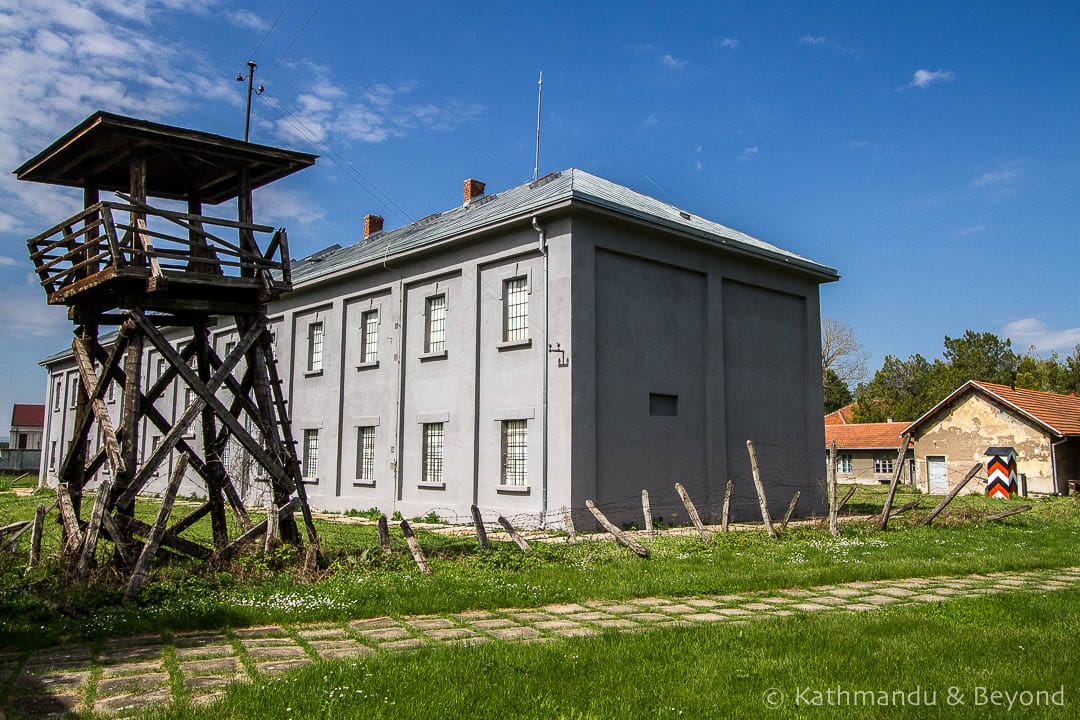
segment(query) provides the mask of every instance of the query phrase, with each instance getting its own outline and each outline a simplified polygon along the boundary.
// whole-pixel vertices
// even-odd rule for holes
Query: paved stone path
[[[618,601],[597,601],[530,608],[468,611],[454,614],[372,618],[339,623],[316,623],[244,628],[226,632],[179,633],[173,636],[147,635],[106,641],[98,646],[69,645],[26,654],[0,655],[0,688],[6,689],[6,709],[10,716],[40,717],[89,710],[105,715],[127,715],[150,706],[179,702],[210,703],[223,695],[227,685],[275,675],[325,659],[360,657],[387,651],[401,651],[432,644],[474,644],[495,641],[545,642],[560,638],[594,635],[606,631],[640,631],[655,627],[749,620],[814,612],[857,611],[949,600],[964,596],[1022,591],[1044,592],[1080,586],[1080,567],[1055,570],[951,577],[912,578],[749,593],[668,598],[649,597]]]

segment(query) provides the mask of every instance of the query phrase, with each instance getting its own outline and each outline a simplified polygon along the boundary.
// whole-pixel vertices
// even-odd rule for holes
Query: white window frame
[[[843,453],[837,455],[836,463],[837,462],[836,472],[839,474],[849,474],[853,473],[853,456],[849,453]]]
[[[61,411],[63,404],[64,387],[63,378],[59,377],[55,380],[53,406],[53,411],[57,412]]]
[[[323,354],[325,338],[325,327],[323,321],[314,321],[308,324],[308,341],[307,372],[312,373],[320,373],[323,369]]]
[[[315,428],[308,428],[303,430],[302,463],[302,471],[304,482],[318,482],[319,444],[319,429]]]
[[[446,353],[446,343],[448,312],[447,296],[445,292],[435,294],[425,297],[424,326],[425,330],[424,345],[424,353],[430,355]]]
[[[78,395],[79,380],[77,375],[72,375],[69,387],[69,409],[76,409],[77,405]]]
[[[440,422],[422,423],[421,483],[425,485],[444,485],[445,441],[445,422]]]
[[[58,440],[51,440],[50,442],[49,471],[55,471],[56,469],[58,454]]]
[[[376,426],[370,425],[357,427],[357,449],[356,484],[374,485],[375,481],[374,474],[376,431]]]
[[[378,309],[373,309],[362,312],[361,316],[360,337],[360,365],[375,365],[378,360],[379,330],[380,318]]]
[[[879,456],[874,457],[874,470],[875,474],[892,474],[894,470],[894,458],[887,456]]]
[[[507,279],[503,281],[503,342],[524,342],[529,340],[529,291],[528,276],[521,275]]]
[[[528,487],[528,419],[521,418],[501,420],[500,426],[501,442],[501,460],[500,483],[503,487],[523,488]]]

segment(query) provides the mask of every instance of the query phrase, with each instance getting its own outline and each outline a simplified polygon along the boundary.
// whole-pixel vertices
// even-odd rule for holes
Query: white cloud
[[[957,235],[964,236],[976,234],[984,232],[987,228],[987,225],[983,224],[977,224],[962,228],[957,231]]]
[[[940,70],[932,71],[924,69],[920,69],[915,72],[911,81],[906,87],[921,88],[925,88],[938,83],[951,81],[955,79],[955,73],[950,70]]]
[[[828,38],[821,36],[817,36],[806,34],[799,39],[799,43],[804,45],[817,46],[825,45],[828,41]]]
[[[1024,318],[1006,324],[1002,330],[1002,334],[1012,340],[1017,347],[1025,349],[1034,346],[1038,351],[1063,350],[1070,350],[1080,343],[1080,327],[1067,329],[1055,330],[1049,327],[1042,321],[1036,318]]]
[[[226,18],[235,26],[257,32],[264,32],[268,30],[270,26],[266,20],[256,13],[250,10],[244,9],[230,9],[225,12]]]
[[[1008,184],[1019,178],[1020,174],[1020,170],[1016,168],[1002,168],[982,173],[971,182],[971,186],[977,188],[983,188]]]
[[[738,39],[727,37],[717,42],[718,47],[726,49],[735,49],[739,47],[740,43]]]
[[[863,140],[857,140],[855,141],[850,141],[849,146],[853,149],[861,149],[865,148],[870,145],[869,141]]]
[[[656,126],[659,122],[659,118],[655,112],[652,112],[644,119],[643,124],[646,126]]]
[[[59,338],[70,337],[71,324],[67,317],[66,308],[59,306],[51,306],[47,304],[44,291],[38,286],[38,292],[0,293],[0,301],[6,310],[0,317],[0,337],[9,339],[28,336],[41,337],[55,336]]]
[[[325,218],[325,211],[302,193],[271,184],[258,189],[253,200],[260,218],[264,218],[267,224],[289,225],[294,222],[303,225],[309,225]]]
[[[6,256],[0,256],[0,267],[11,267],[15,266],[19,264],[14,258]]]
[[[759,146],[753,146],[751,147],[745,147],[742,151],[736,158],[739,161],[746,161],[753,158],[759,153]]]
[[[682,70],[688,65],[688,61],[674,57],[670,54],[664,54],[659,58],[659,62],[670,69],[677,70]]]

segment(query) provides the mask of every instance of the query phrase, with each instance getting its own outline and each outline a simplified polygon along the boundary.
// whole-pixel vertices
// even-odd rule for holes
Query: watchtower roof
[[[316,155],[251,143],[218,135],[97,111],[14,171],[19,180],[82,188],[95,185],[99,190],[127,192],[130,186],[129,161],[134,151],[144,152],[147,161],[146,194],[151,197],[182,200],[193,196],[206,203],[218,204],[238,197],[240,186],[238,176],[241,169],[247,166],[249,186],[252,190],[315,164]]]

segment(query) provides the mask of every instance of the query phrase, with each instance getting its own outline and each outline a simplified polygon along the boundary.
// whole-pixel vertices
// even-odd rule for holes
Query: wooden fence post
[[[405,538],[406,542],[412,556],[418,567],[424,574],[431,576],[433,573],[427,564],[426,559],[420,546],[407,520],[403,520],[399,523]]]
[[[62,555],[69,557],[72,552],[82,544],[82,535],[67,484],[62,483],[57,486],[57,501],[64,532]]]
[[[723,532],[728,532],[729,528],[729,524],[730,504],[733,486],[733,478],[729,476],[726,483],[722,511],[722,518],[721,527]]]
[[[379,516],[377,524],[379,540],[381,546],[384,554],[390,554],[391,550],[391,539],[389,534],[388,523],[385,514]]]
[[[264,554],[269,556],[280,543],[278,536],[279,534],[279,526],[278,509],[275,505],[272,498],[269,503],[269,507],[266,518],[266,532],[264,540]]]
[[[565,505],[562,508],[562,513],[564,526],[568,533],[568,542],[576,542],[576,530],[573,519],[571,510]]]
[[[703,542],[708,542],[710,537],[703,524],[696,508],[684,487],[681,483],[676,483],[675,488],[681,499],[695,528],[696,528]]]
[[[904,463],[904,461],[910,440],[908,435],[904,434],[901,438],[900,447],[892,479],[885,503],[879,523],[879,530],[886,530],[889,518],[892,504]]]
[[[976,463],[968,472],[962,481],[955,486],[936,508],[919,523],[919,526],[928,526],[938,515],[983,467],[981,463]]]
[[[510,536],[513,541],[523,552],[527,552],[529,550],[529,546],[526,540],[521,536],[508,519],[501,515],[500,515],[497,520]]]
[[[649,557],[649,551],[624,532],[614,525],[596,506],[592,500],[586,500],[586,506],[601,525],[619,541],[643,558]]]
[[[782,521],[780,530],[781,532],[785,531],[791,517],[801,495],[801,491],[797,490],[793,495]]]
[[[36,567],[40,562],[43,531],[46,512],[46,508],[44,504],[39,504],[35,512],[35,516],[31,533],[29,556],[29,567]]]
[[[653,536],[655,533],[653,525],[649,495],[647,489],[643,489],[641,496],[642,506],[646,533]]]
[[[777,538],[777,533],[773,526],[767,505],[767,501],[764,487],[760,477],[760,472],[755,449],[752,440],[746,441],[751,463],[751,468],[756,491],[758,496],[761,513],[765,528],[770,537]]]
[[[1004,512],[991,515],[985,518],[984,521],[989,522],[996,521],[1031,510],[1033,506],[1029,504],[1010,510]]]
[[[827,488],[829,507],[829,531],[832,536],[837,536],[838,532],[837,516],[838,510],[838,506],[836,472],[836,460],[837,444],[834,439],[830,445],[827,472]]]
[[[479,547],[485,550],[489,549],[489,544],[486,532],[480,511],[476,505],[471,505],[471,512],[477,536]]]
[[[914,500],[894,510],[890,514],[890,519],[891,519],[901,514],[917,508],[920,504],[920,500]]]

